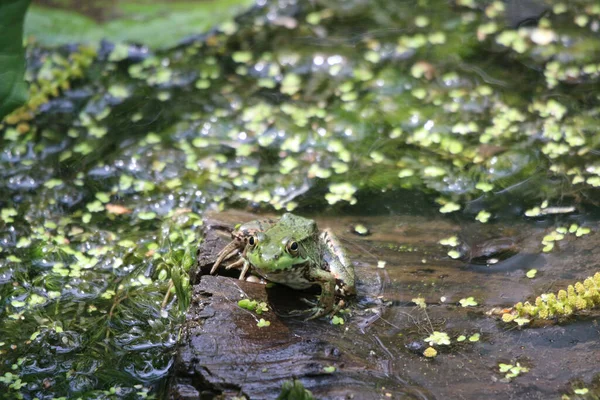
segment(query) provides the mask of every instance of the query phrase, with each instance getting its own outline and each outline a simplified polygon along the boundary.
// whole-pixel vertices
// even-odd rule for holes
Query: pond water
[[[600,6],[594,1],[562,2],[384,1],[279,1],[260,1],[234,18],[220,18],[216,28],[172,43],[93,42],[81,45],[69,36],[67,45],[51,47],[30,40],[27,49],[30,102],[4,119],[0,129],[0,398],[162,398],[192,291],[187,274],[194,263],[207,213],[235,209],[274,215],[289,211],[314,218],[343,235],[362,281],[349,327],[384,347],[398,381],[422,387],[425,397],[476,397],[492,382],[496,397],[508,392],[516,398],[600,396],[600,352],[593,278],[599,272],[596,251],[600,171],[599,148]],[[572,316],[548,319],[548,295],[571,286]],[[373,322],[373,331],[365,330],[359,317],[379,295],[385,300],[383,318]],[[429,341],[439,354],[431,360],[423,356],[426,339],[435,332],[439,334]],[[527,312],[511,306],[528,300],[538,308]],[[381,292],[373,291],[381,280],[387,282]],[[323,330],[337,328],[322,319]]]

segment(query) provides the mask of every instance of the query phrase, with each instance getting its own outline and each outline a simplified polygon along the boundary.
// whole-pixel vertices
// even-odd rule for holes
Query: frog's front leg
[[[321,287],[321,294],[317,306],[312,309],[315,312],[308,318],[308,320],[320,317],[329,314],[334,310],[335,292],[336,279],[330,272],[316,268],[311,268],[308,272],[307,277],[309,280],[320,285]]]
[[[250,265],[249,261],[244,258],[240,258],[240,259],[231,264],[226,266],[225,269],[229,270],[230,269],[234,268],[238,268],[243,265],[240,275],[238,279],[240,280],[244,280],[247,273],[250,267]]]
[[[234,239],[223,248],[218,254],[217,260],[216,260],[211,269],[210,274],[214,274],[222,262],[229,259],[240,252],[240,250],[243,246],[242,242],[238,239]]]

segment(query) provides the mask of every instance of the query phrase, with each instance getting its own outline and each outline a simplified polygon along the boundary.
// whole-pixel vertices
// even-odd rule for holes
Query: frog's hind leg
[[[292,317],[304,315],[308,313],[313,313],[305,319],[306,321],[314,319],[323,316],[333,316],[345,306],[344,300],[340,300],[329,310],[320,306],[318,301],[313,301],[306,298],[300,298],[300,301],[310,307],[309,309],[292,311],[286,315]]]
[[[219,252],[218,257],[213,266],[209,274],[214,274],[220,265],[223,261],[227,260],[237,254],[239,251],[240,244],[238,240],[234,240],[228,244]]]
[[[355,294],[355,280],[353,268],[344,248],[341,244],[337,236],[327,229],[324,229],[319,236],[320,241],[324,246],[324,259],[329,266],[329,270],[336,278],[337,283],[340,287],[337,289],[344,295],[351,295]],[[339,278],[343,276],[343,280]]]
[[[310,310],[313,314],[306,320],[314,319],[331,313],[334,308],[335,294],[335,287],[336,281],[334,277],[330,272],[319,269],[310,269],[306,277],[311,281],[321,286],[321,293],[317,305]]]

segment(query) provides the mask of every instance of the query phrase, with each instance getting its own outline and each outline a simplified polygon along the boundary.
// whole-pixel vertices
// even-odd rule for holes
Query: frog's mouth
[[[266,260],[259,254],[251,253],[248,258],[252,266],[259,269],[269,271],[274,271],[287,270],[293,268],[300,268],[308,263],[309,259],[307,258],[296,257],[292,257],[287,254],[277,258],[273,257]]]

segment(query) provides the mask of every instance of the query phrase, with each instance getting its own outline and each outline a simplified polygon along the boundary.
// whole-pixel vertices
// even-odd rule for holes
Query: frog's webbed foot
[[[304,320],[306,320],[318,317],[323,314],[318,311],[324,309],[318,306],[318,302],[310,300],[306,298],[300,298],[299,300],[304,303],[310,306],[310,308],[287,310],[283,312],[277,314],[284,317],[306,317],[307,313],[310,316]],[[318,313],[318,316],[313,316]]]
[[[278,314],[284,317],[293,317],[304,316],[309,310],[291,310],[291,311],[284,313]]]
[[[325,307],[321,305],[320,301],[313,301],[306,298],[302,298],[299,300],[311,307],[305,310],[299,310],[297,315],[304,314],[311,314],[305,319],[308,320],[315,319],[324,316],[330,316],[336,313],[341,307],[343,305],[343,301],[341,301],[341,304],[331,308]]]
[[[300,301],[310,306],[311,307],[307,309],[297,310],[293,310],[282,316],[288,317],[292,317],[305,316],[308,314],[310,315],[304,321],[315,319],[324,316],[329,316],[331,317],[339,311],[345,304],[344,300],[340,300],[336,305],[329,309],[325,307],[318,305],[321,304],[317,301],[313,301],[306,298],[300,298]]]
[[[307,321],[313,319],[318,318],[326,314],[327,314],[324,308],[314,305],[317,304],[305,299],[301,299],[309,304],[313,306],[307,309],[297,310],[292,310],[282,315],[285,317],[305,317],[307,314],[310,315],[303,320]]]
[[[311,315],[305,319],[306,321],[318,318],[329,314],[329,313],[325,308],[316,306],[306,311],[313,313]]]
[[[344,300],[341,300],[330,309],[320,307],[317,305],[306,311],[314,313],[305,320],[308,320],[318,318],[324,316],[332,317],[341,309],[342,309],[345,304]],[[309,303],[315,304],[305,299],[308,304]]]

